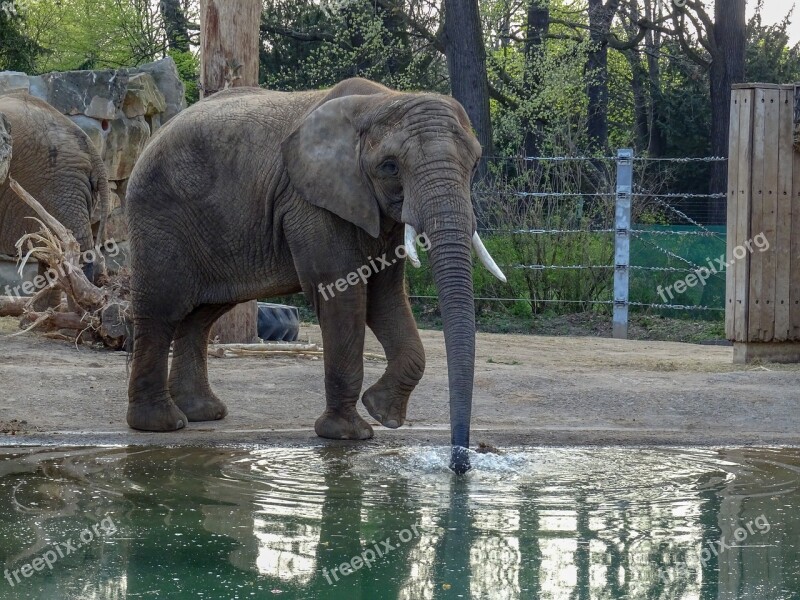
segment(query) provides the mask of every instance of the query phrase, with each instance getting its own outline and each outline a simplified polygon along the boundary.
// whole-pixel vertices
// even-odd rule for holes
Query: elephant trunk
[[[438,292],[443,324],[447,358],[449,390],[452,453],[450,468],[460,476],[471,468],[468,454],[473,388],[475,352],[475,324],[471,251],[474,226],[472,212],[459,211],[457,207],[464,207],[464,198],[458,197],[448,201],[435,202],[442,210],[424,215],[422,226],[430,242],[429,257],[435,284]]]

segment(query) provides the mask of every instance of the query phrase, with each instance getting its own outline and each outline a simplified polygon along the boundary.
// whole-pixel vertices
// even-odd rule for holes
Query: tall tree
[[[747,35],[745,9],[745,0],[716,1],[713,20],[699,0],[686,0],[685,5],[677,5],[673,14],[674,30],[685,53],[698,64],[708,69],[711,101],[710,150],[713,155],[726,157],[728,153],[728,134],[730,115],[731,84],[743,82],[745,73],[745,48]],[[727,162],[717,162],[712,165],[710,181],[710,193],[724,193],[727,186]],[[726,198],[719,198],[711,201],[708,218],[711,223],[726,223]],[[699,52],[692,44],[691,29],[693,29],[703,50]]]
[[[172,50],[180,52],[190,52],[189,33],[189,23],[183,10],[180,0],[160,0],[159,6],[165,28],[168,46]]]
[[[589,34],[591,46],[587,56],[586,70],[587,74],[588,116],[587,131],[591,150],[602,151],[606,148],[608,140],[608,53],[609,35],[614,17],[619,6],[619,0],[588,0]]]
[[[713,29],[712,57],[709,74],[712,111],[711,132],[711,151],[714,156],[728,156],[731,91],[732,84],[744,82],[745,72],[745,54],[746,32],[745,0],[730,0],[723,2],[718,0],[715,4],[715,19]],[[727,187],[727,163],[719,162],[712,166],[710,189],[712,193],[725,192]],[[726,207],[724,202],[714,202],[713,221],[724,223],[726,218]]]
[[[489,87],[486,66],[486,55],[481,25],[478,0],[444,0],[444,45],[453,97],[463,105],[469,117],[483,150],[483,157],[479,167],[478,178],[484,178],[487,173],[487,157],[493,153],[492,130],[489,101]]]
[[[526,18],[526,38],[524,46],[525,54],[525,68],[523,76],[523,84],[526,95],[531,98],[536,94],[541,83],[542,60],[546,51],[545,41],[548,33],[549,25],[549,13],[548,0],[529,0]],[[545,122],[533,115],[527,115],[523,121],[523,127],[525,131],[524,142],[524,148],[526,156],[534,156],[539,154]]]
[[[224,88],[242,86],[258,86],[259,37],[259,28],[262,6],[260,0],[201,0],[201,84],[203,97],[208,96]]]
[[[259,30],[262,6],[261,0],[201,0],[201,94],[206,97],[225,88],[243,86],[258,86]],[[249,343],[257,339],[258,306],[255,300],[238,305],[219,319],[212,329],[211,338],[218,337],[222,343]]]
[[[35,71],[35,62],[38,55],[45,50],[23,32],[23,18],[14,2],[10,0],[0,1],[0,70],[13,70],[31,73]]]

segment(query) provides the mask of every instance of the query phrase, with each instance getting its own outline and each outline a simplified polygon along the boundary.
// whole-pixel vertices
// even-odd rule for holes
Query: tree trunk
[[[666,133],[663,126],[663,119],[665,111],[661,81],[659,60],[661,49],[661,33],[654,30],[648,30],[645,37],[645,44],[648,72],[650,103],[648,124],[649,134],[649,142],[647,148],[648,154],[653,157],[660,157],[664,155],[666,150]],[[660,3],[656,10],[660,12],[652,13],[650,1],[644,1],[645,17],[651,22],[655,22],[662,17]]]
[[[444,0],[444,41],[451,86],[453,97],[463,105],[471,121],[472,126],[483,149],[483,156],[477,175],[481,179],[487,175],[487,157],[493,154],[492,131],[489,106],[489,90],[485,50],[481,28],[478,0]]]
[[[258,86],[259,29],[262,6],[260,0],[201,0],[201,97],[205,97],[227,87]]]
[[[637,46],[622,52],[627,59],[631,69],[631,86],[634,102],[634,120],[635,148],[639,151],[648,148],[649,126],[649,117],[647,87],[647,73],[644,68],[642,56]],[[636,24],[640,18],[638,0],[631,0],[628,17],[625,21],[625,28],[630,38],[635,36],[638,28]]]
[[[253,343],[258,340],[257,326],[258,316],[258,306],[256,300],[240,304],[218,319],[212,327],[208,340],[223,344],[242,344]]]
[[[613,19],[619,4],[619,0],[608,0],[605,5],[601,0],[588,0],[591,48],[588,53],[586,68],[588,80],[588,118],[587,129],[590,150],[597,152],[605,151],[608,139],[608,48],[607,39]]]
[[[730,112],[731,84],[744,82],[746,31],[745,0],[730,0],[715,3],[715,21],[713,34],[715,49],[710,68],[711,123],[711,153],[715,156],[727,156]],[[727,186],[727,162],[716,162],[711,165],[710,193],[725,193]],[[724,224],[726,220],[726,198],[721,198],[710,201],[709,220],[711,224]]]
[[[549,8],[546,0],[529,0],[526,23],[525,62],[525,67],[523,80],[524,88],[529,98],[534,97],[537,93],[537,89],[541,84],[541,62],[546,50],[545,41],[549,26]],[[524,151],[526,156],[537,156],[540,152],[543,131],[545,123],[540,117],[527,113],[522,124],[525,131],[524,144]]]
[[[259,31],[262,5],[260,0],[201,0],[201,99],[227,87],[258,86],[259,48]],[[213,328],[213,335],[225,343],[249,343],[257,339],[257,304],[255,300],[236,306],[217,321]]]
[[[161,0],[159,6],[164,23],[168,45],[171,50],[182,52],[190,52],[188,28],[188,22],[182,8],[179,0]]]
[[[648,148],[650,132],[649,129],[648,100],[646,90],[646,74],[642,62],[642,58],[640,53],[636,48],[625,52],[627,58],[631,67],[631,88],[633,93],[634,103],[634,118],[635,136],[636,142],[635,146],[639,151]]]

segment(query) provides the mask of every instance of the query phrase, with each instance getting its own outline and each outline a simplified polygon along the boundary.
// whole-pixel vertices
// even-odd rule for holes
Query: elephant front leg
[[[364,393],[362,400],[370,415],[388,428],[397,428],[404,424],[409,397],[424,373],[425,363],[424,351],[407,297],[404,285],[403,262],[373,276],[369,283],[368,296],[367,323],[383,347],[388,361],[387,367],[381,378]]]
[[[315,424],[315,432],[322,438],[363,440],[373,437],[372,427],[355,411],[363,380],[363,354],[365,333],[366,291],[362,283],[348,287],[344,292],[335,292],[334,296],[314,290],[314,301],[322,332],[324,353],[326,408]]]

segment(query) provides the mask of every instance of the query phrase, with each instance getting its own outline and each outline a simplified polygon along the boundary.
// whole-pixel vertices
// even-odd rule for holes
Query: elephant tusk
[[[475,232],[472,239],[473,246],[481,262],[487,269],[491,273],[501,281],[505,283],[507,279],[485,247],[477,232]]]
[[[413,226],[406,224],[405,227],[405,241],[404,245],[406,250],[407,256],[411,263],[415,268],[419,268],[421,264],[417,253],[416,244],[417,233]]]

